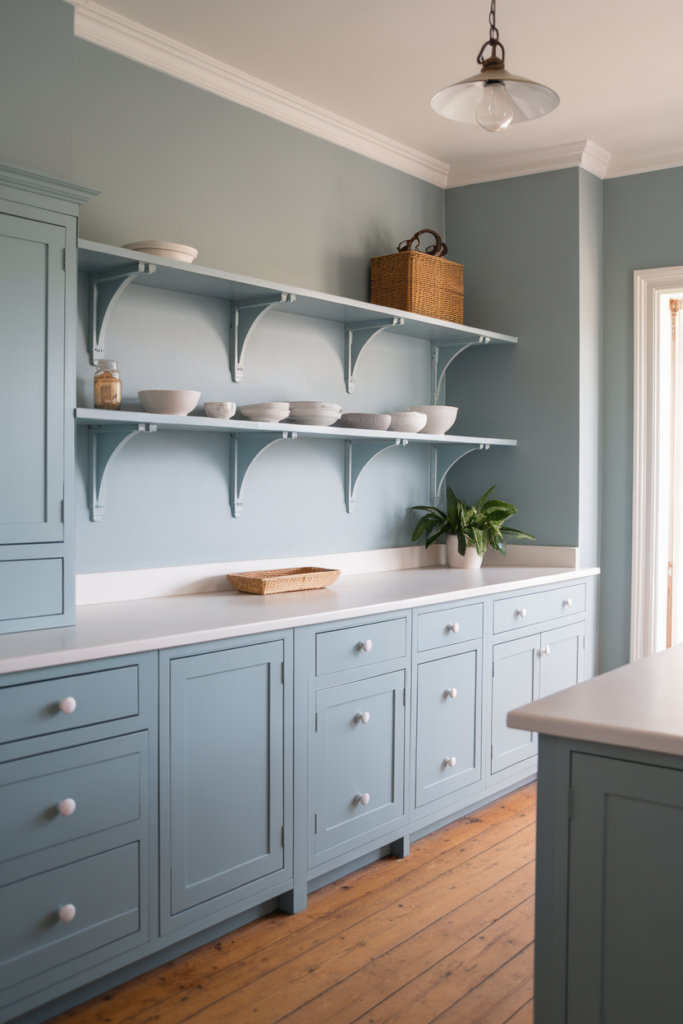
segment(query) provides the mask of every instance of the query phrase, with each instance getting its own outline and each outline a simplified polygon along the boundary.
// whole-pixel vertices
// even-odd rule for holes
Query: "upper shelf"
[[[79,271],[89,275],[97,304],[97,288],[101,289],[100,310],[91,311],[93,338],[92,347],[99,359],[104,350],[102,339],[109,304],[115,302],[123,289],[116,281],[134,282],[140,286],[188,293],[228,301],[239,311],[237,317],[231,316],[230,356],[233,380],[240,381],[243,371],[243,355],[251,330],[265,310],[275,307],[281,312],[343,323],[346,330],[346,348],[345,371],[348,391],[353,391],[357,359],[364,346],[378,331],[389,328],[393,333],[431,342],[436,354],[433,398],[437,398],[444,372],[451,359],[466,347],[476,344],[514,344],[518,340],[514,337],[363,302],[176,261],[90,241],[79,241]],[[438,366],[438,348],[454,349],[444,366]]]

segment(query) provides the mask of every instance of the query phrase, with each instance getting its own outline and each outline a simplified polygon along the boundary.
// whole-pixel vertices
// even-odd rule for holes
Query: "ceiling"
[[[299,98],[451,167],[450,184],[468,177],[478,180],[497,176],[536,153],[587,139],[607,152],[613,174],[644,160],[644,169],[683,163],[683,84],[676,42],[683,34],[683,2],[675,0],[498,0],[498,24],[509,70],[549,86],[562,97],[558,110],[536,121],[515,125],[498,134],[445,120],[430,109],[431,96],[445,86],[477,72],[476,54],[488,36],[488,0],[286,0],[106,0],[101,4],[68,0],[83,11],[105,8]]]

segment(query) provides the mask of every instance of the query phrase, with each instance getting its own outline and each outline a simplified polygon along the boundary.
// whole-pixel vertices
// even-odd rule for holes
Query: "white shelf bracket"
[[[346,440],[345,445],[345,496],[347,513],[354,513],[356,506],[356,490],[359,479],[366,467],[379,455],[385,450],[408,445],[408,440],[398,438],[385,441],[358,441]]]
[[[358,323],[345,323],[344,327],[345,335],[345,378],[347,393],[351,393],[355,390],[356,379],[355,375],[359,357],[366,345],[377,335],[389,327],[403,325],[406,321],[401,317],[396,316],[388,318]]]
[[[114,272],[110,271],[89,275],[89,321],[88,340],[92,366],[97,360],[105,358],[105,334],[114,307],[127,287],[141,274],[152,274],[156,272],[156,265],[144,262],[134,262],[123,266]]]
[[[470,444],[465,443],[447,445],[431,444],[430,449],[430,503],[433,507],[438,505],[445,478],[452,466],[468,453],[475,450],[486,450],[490,449],[490,444]]]
[[[253,330],[265,313],[270,309],[282,303],[292,303],[296,301],[296,294],[284,292],[279,292],[264,296],[255,301],[249,300],[231,303],[230,336],[230,364],[232,379],[235,383],[242,381],[244,370],[244,352]]]
[[[157,425],[140,423],[135,426],[117,426],[111,425],[89,426],[88,431],[89,496],[90,518],[92,522],[99,522],[104,518],[105,506],[105,487],[108,470],[113,460],[133,437],[145,432],[156,432]]]
[[[470,347],[477,345],[489,344],[491,339],[487,336],[480,336],[477,341],[447,343],[447,344],[432,343],[432,405],[438,405],[447,369],[460,354]],[[444,353],[444,361],[440,367],[440,354],[442,349]]]
[[[231,434],[230,441],[230,498],[232,514],[235,519],[242,514],[244,507],[243,491],[245,478],[254,461],[268,448],[283,440],[297,438],[297,432],[284,431],[278,435],[263,432],[251,434]]]

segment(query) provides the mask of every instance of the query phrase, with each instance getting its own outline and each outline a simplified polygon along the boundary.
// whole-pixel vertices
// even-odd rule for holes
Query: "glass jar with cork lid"
[[[122,392],[122,384],[117,361],[111,360],[97,360],[96,365],[96,371],[94,379],[94,405],[95,409],[117,410],[121,408]]]

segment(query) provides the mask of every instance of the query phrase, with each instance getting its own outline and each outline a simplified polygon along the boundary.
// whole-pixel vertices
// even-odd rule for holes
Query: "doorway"
[[[683,267],[637,271],[634,276],[635,311],[633,518],[631,624],[631,662],[683,641]]]

